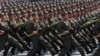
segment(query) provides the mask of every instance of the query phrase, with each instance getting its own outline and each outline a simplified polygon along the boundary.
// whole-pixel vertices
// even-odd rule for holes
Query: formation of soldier
[[[19,52],[28,51],[29,51],[27,55],[25,56],[37,56],[44,55],[40,52],[45,52],[49,51],[51,54],[53,56],[57,54],[59,54],[59,56],[66,56],[64,55],[71,56],[71,55],[73,52],[73,51],[77,50],[80,52],[81,56],[85,56],[94,51],[94,49],[98,47],[98,42],[100,42],[100,40],[96,40],[100,38],[96,38],[96,37],[100,37],[100,16],[100,1],[98,0],[70,0],[67,1],[63,1],[55,2],[51,1],[33,2],[22,2],[24,1],[17,2],[13,2],[1,4],[0,9],[0,50],[4,50],[3,55],[6,56],[10,49],[12,50],[10,51],[14,56],[16,48]],[[99,52],[100,47],[97,51]],[[94,56],[98,56],[96,55],[94,54]]]

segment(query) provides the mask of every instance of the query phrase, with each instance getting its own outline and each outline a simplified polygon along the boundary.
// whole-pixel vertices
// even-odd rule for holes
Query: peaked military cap
[[[13,13],[12,11],[8,13],[9,17],[11,15],[14,15],[14,11]]]
[[[19,11],[18,11],[14,14],[19,15],[22,13]]]
[[[39,15],[36,13],[38,12],[33,12],[32,15],[33,16]]]
[[[43,16],[44,14],[45,13],[41,12],[37,14],[40,16]]]
[[[22,13],[20,14],[23,14],[27,12],[24,10],[20,12]]]
[[[67,11],[66,11],[62,13],[62,17],[69,14],[68,13]]]
[[[4,16],[4,13],[0,13],[0,17]]]

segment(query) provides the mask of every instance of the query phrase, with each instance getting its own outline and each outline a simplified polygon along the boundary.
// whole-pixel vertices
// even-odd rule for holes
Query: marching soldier
[[[24,39],[25,35],[26,36],[24,32],[23,33],[23,28],[21,26],[20,29],[15,32],[16,36],[13,37],[16,37],[18,41],[22,44],[26,51],[27,50],[28,52],[29,48],[29,46],[28,48],[26,41]],[[21,16],[20,12],[17,12],[16,15],[16,20],[19,20],[17,19],[22,20],[21,17]],[[16,47],[13,47],[11,51],[12,54],[14,54],[14,49],[15,51]],[[23,24],[23,21],[19,22],[21,23],[22,22]],[[15,23],[16,23],[16,22],[15,21]],[[20,25],[20,24],[19,23],[19,25]],[[15,26],[15,25],[14,24],[14,26]]]
[[[96,35],[95,37],[96,37],[99,43],[98,44],[99,47],[98,48],[94,54],[93,56],[99,56],[100,54],[99,55],[100,47],[100,20],[97,22],[96,23],[94,27],[94,31]]]
[[[19,50],[23,50],[23,48],[22,45],[16,39],[8,35],[8,36],[7,35],[4,35],[7,36],[7,39],[4,40],[8,41],[8,46],[7,47],[5,47],[5,50],[4,53],[3,52],[4,56],[6,56],[9,49],[11,46],[16,46]],[[5,34],[9,34],[10,31],[8,27],[9,27],[8,24],[6,23],[6,20],[5,20],[6,19],[4,14],[1,14],[1,17],[0,18],[4,21],[1,21],[1,26],[4,27],[4,32]],[[7,42],[3,43],[4,44]],[[5,23],[2,22],[5,22]],[[6,23],[6,24],[5,23]]]
[[[40,30],[36,27],[38,27],[38,23],[37,23],[39,19],[38,20],[38,15],[35,13],[32,14],[33,18],[33,22],[28,25],[27,24],[26,31],[27,32],[29,39],[30,37],[33,47],[29,52],[27,55],[28,56],[36,56],[36,54],[38,51],[39,46],[40,44],[51,52],[52,56],[54,56],[55,52],[52,48],[52,46],[48,43],[47,42],[47,41],[42,38],[44,37],[40,37],[41,33],[39,36],[38,30]]]
[[[71,42],[70,29],[68,23],[67,24],[68,19],[68,15],[65,13],[62,14],[62,15],[64,22],[63,20],[60,24],[59,22],[58,29],[59,33],[60,32],[59,36],[61,36],[63,40],[63,45],[64,47],[61,51],[59,55],[60,56],[65,56],[65,53],[66,55],[69,51],[70,53]]]
[[[5,31],[6,29],[2,24],[1,25],[2,21],[1,17],[4,15],[0,14],[0,47],[0,51],[4,49],[4,46],[7,41],[8,37],[8,35]]]
[[[61,53],[58,55],[61,56],[69,53],[72,47],[70,46],[76,47],[79,52],[80,52],[82,56],[85,56],[84,50],[84,48],[87,53],[91,52],[90,51],[89,49],[93,50],[93,46],[96,45],[95,40],[95,38],[93,38],[94,34],[94,32],[92,31],[94,24],[90,25],[90,26],[79,29],[81,25],[82,25],[87,21],[93,18],[93,17],[97,17],[98,14],[96,10],[99,6],[99,1],[97,6],[97,1],[89,1],[91,0],[85,1],[81,1],[81,0],[79,1],[69,1],[53,2],[54,1],[46,2],[42,2],[44,3],[38,2],[14,2],[13,4],[13,2],[6,4],[3,3],[2,6],[3,10],[7,10],[6,12],[4,11],[4,13],[8,14],[9,18],[2,17],[1,25],[5,27],[6,28],[11,30],[9,31],[6,30],[6,32],[1,30],[1,35],[4,34],[9,34],[10,36],[10,38],[8,38],[9,42],[8,46],[5,49],[5,53],[4,51],[5,56],[6,56],[8,51],[10,47],[17,47],[18,49],[22,49],[22,47],[23,47],[28,50],[28,48],[25,41],[27,41],[28,40],[29,42],[30,44],[30,41],[32,42],[33,47],[27,55],[31,56],[35,56],[38,52],[41,52],[40,49],[45,49],[49,50],[52,55],[53,56],[54,56],[55,52],[59,53],[58,52],[58,46],[62,49]],[[61,21],[58,25],[57,24],[58,29],[55,28],[55,29],[51,27],[52,24],[58,22]],[[63,11],[68,11],[68,14],[72,13],[71,14],[69,17],[67,14],[63,15],[63,19],[61,15]],[[9,12],[17,12],[19,13],[14,16],[14,14],[9,15]],[[40,17],[38,20],[38,16],[35,14],[30,14],[34,12],[36,12],[40,13],[39,16]],[[75,29],[78,28],[73,34],[73,32],[69,32],[73,29]],[[78,42],[79,46],[76,45],[76,43],[71,43],[75,41]],[[15,48],[13,48],[11,52],[13,53]],[[59,36],[56,37],[56,35],[60,32]],[[44,12],[41,17],[41,13],[39,12]],[[72,39],[72,35],[74,37],[75,39]],[[17,25],[19,28],[15,28]],[[33,23],[29,23],[31,20],[32,22]],[[55,32],[56,30],[60,30],[56,32]],[[64,45],[62,46],[62,41]],[[13,43],[14,45],[9,45]],[[42,48],[40,47],[37,46],[42,46]],[[24,25],[22,26],[20,27],[20,25]],[[61,37],[62,34],[62,38],[58,38]],[[4,40],[3,45],[5,41],[6,40]],[[41,20],[38,22],[36,21]],[[29,40],[27,39],[31,39],[31,40]],[[81,12],[82,9],[82,14]],[[2,41],[3,37],[1,40]],[[87,41],[90,40],[92,41]],[[21,11],[21,15],[20,13]],[[28,22],[29,24],[27,24]],[[28,37],[27,35],[28,33]],[[26,39],[24,39],[25,37]],[[16,40],[16,44],[15,42]],[[61,43],[59,43],[60,41]],[[99,9],[98,10],[99,12]],[[75,12],[72,12],[73,11]],[[46,15],[43,15],[44,14]]]

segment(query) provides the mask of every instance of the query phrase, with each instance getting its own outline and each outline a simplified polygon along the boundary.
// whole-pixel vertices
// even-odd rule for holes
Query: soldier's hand
[[[38,31],[33,31],[31,34],[27,35],[29,37],[35,35],[39,34],[38,33]]]
[[[5,32],[6,31],[0,30],[0,35],[3,35]]]
[[[95,35],[94,38],[97,38]]]
[[[97,35],[93,37],[98,38],[100,37],[100,34]]]
[[[61,37],[61,34],[58,34],[59,37]]]
[[[38,31],[34,31],[33,34],[38,34]]]
[[[23,41],[24,44],[27,44],[26,41]]]

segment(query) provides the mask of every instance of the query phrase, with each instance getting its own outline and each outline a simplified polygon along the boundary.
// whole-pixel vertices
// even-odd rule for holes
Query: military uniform
[[[55,53],[53,49],[52,48],[48,42],[47,44],[47,41],[41,36],[40,38],[41,33],[39,36],[39,32],[37,35],[30,36],[31,41],[33,44],[32,43],[33,47],[29,52],[27,55],[28,56],[35,56],[36,54],[39,50],[38,49],[40,45],[41,45],[51,52],[52,55],[56,54]],[[38,23],[37,22],[33,23],[34,21],[28,25],[27,26],[25,29],[26,29],[27,34],[30,34],[34,31],[38,31],[39,30]],[[35,16],[37,15],[33,13],[32,15]]]
[[[96,34],[97,35],[99,34],[100,35],[100,26],[100,22],[97,22],[94,27],[94,31]],[[97,39],[99,43],[98,42],[99,47],[98,48],[94,54],[93,56],[99,56],[100,54],[99,55],[100,47],[100,37],[99,35],[97,38]]]
[[[63,42],[63,44],[64,48],[62,49],[60,54],[58,55],[61,56],[65,56],[65,54],[66,54],[70,51],[71,43],[71,38],[70,33],[66,33],[68,34],[61,35]],[[66,31],[70,32],[69,31],[70,29],[68,24],[67,21],[64,21],[60,23],[59,24],[57,27],[59,32],[62,33]],[[62,16],[65,17],[67,14],[68,13],[63,13]],[[64,18],[64,19],[65,19],[66,18]]]
[[[4,17],[5,16],[4,14],[0,14],[0,17],[2,21],[1,21],[1,30],[3,28],[4,31],[5,32],[5,36],[2,35],[2,37],[4,37],[5,39],[4,41],[6,40],[6,41],[8,41],[8,43],[10,43],[11,46],[8,47],[8,48],[7,47],[5,48],[6,49],[4,53],[4,56],[6,56],[7,55],[7,51],[8,51],[9,47],[11,47],[12,45],[17,46],[21,51],[23,48],[18,41],[16,41],[16,39],[12,37],[10,37],[8,35],[9,34],[10,30],[9,30],[9,27],[8,24],[7,25],[6,18]],[[5,45],[6,42],[4,43],[4,42],[2,43]],[[4,46],[2,45],[2,46]],[[4,27],[4,28],[3,27]],[[5,38],[6,37],[6,38]],[[3,40],[3,39],[2,39]],[[8,44],[9,45],[9,44]],[[15,44],[15,45],[14,44]],[[7,49],[6,48],[7,48]]]
[[[0,42],[1,40],[0,45],[0,51],[4,49],[4,46],[7,41],[8,37],[8,34],[4,33],[3,35],[0,35]],[[3,30],[5,33],[6,28],[1,25],[0,26],[1,34]]]
[[[70,49],[72,50],[76,47],[79,52],[84,56],[84,50],[88,53],[94,49],[96,48],[96,43],[95,39],[97,38],[92,37],[95,35],[92,29],[93,29],[94,24],[91,25],[86,27],[80,29],[80,26],[84,24],[87,21],[91,19],[93,18],[91,17],[97,17],[97,16],[100,11],[99,12],[99,7],[100,1],[89,0],[85,1],[78,0],[70,1],[60,1],[56,2],[52,1],[40,2],[34,2],[24,1],[20,0],[22,1],[13,2],[1,3],[0,13],[3,12],[6,14],[8,22],[9,27],[8,27],[6,23],[2,22],[3,23],[2,25],[9,29],[10,28],[12,30],[14,31],[10,31],[9,34],[11,37],[9,39],[10,44],[15,44],[16,46],[12,45],[8,45],[10,46],[17,47],[20,43],[26,49],[28,49],[24,41],[29,41],[30,44],[30,40],[27,39],[32,39],[33,44],[34,43],[37,42],[33,48],[35,48],[36,51],[33,50],[34,49],[30,50],[29,54],[30,56],[34,55],[33,56],[38,52],[42,52],[38,50],[41,49],[49,50],[52,55],[54,55],[55,51],[58,53],[59,48],[57,47],[59,46],[61,51],[61,49],[63,50],[61,54],[64,55],[65,53],[63,49],[61,48],[66,47],[70,48],[66,50],[67,53],[72,52],[68,50]],[[69,18],[67,22],[63,22],[64,26],[66,23],[68,25],[63,27],[69,27],[65,29],[62,28],[61,30],[59,29],[58,29],[60,31],[57,31],[57,29],[52,28],[51,25],[52,23],[56,23],[56,21],[62,21],[56,26],[59,26],[58,28],[61,26],[63,26],[62,23],[63,19],[61,15],[61,14],[66,11],[70,12],[73,14],[69,17],[73,17],[74,18]],[[33,31],[34,31],[33,28],[33,26],[23,25],[26,24],[28,20],[33,21],[32,24],[36,24],[38,29],[35,30],[39,32],[39,39],[35,38],[29,38],[27,37],[27,33],[30,34],[32,33],[28,33],[28,30]],[[43,12],[45,14],[44,17],[43,21],[38,23],[34,22],[34,21],[38,19],[36,19],[32,17],[31,13],[33,13],[34,12],[38,13]],[[67,29],[68,31],[73,31],[69,33],[71,33],[71,36],[67,35],[69,37],[73,39],[70,39],[65,36],[63,37],[65,38],[61,38],[56,34],[58,34],[63,30],[63,31]],[[14,19],[15,19],[13,23],[12,20],[8,20],[13,18],[9,14],[9,12],[18,12],[16,13],[23,12],[19,15],[16,14]],[[16,29],[15,30],[14,25],[16,28],[16,26],[20,27],[20,24],[22,28]],[[62,45],[62,41],[64,45],[63,47]],[[19,46],[18,48],[23,48]],[[37,46],[42,46],[42,48],[40,47]],[[68,43],[68,47],[66,44]],[[32,50],[33,52],[33,54],[32,55]],[[7,48],[9,49],[11,47]],[[82,9],[82,13],[81,11]],[[30,29],[31,27],[32,29]],[[42,32],[43,30],[43,34]],[[33,35],[32,37],[34,37]],[[37,35],[36,37],[38,37]],[[14,52],[13,50],[12,52]],[[50,13],[47,13],[48,12]],[[22,27],[23,26],[25,27]],[[70,40],[72,41],[69,41]],[[67,43],[66,42],[67,40]]]

